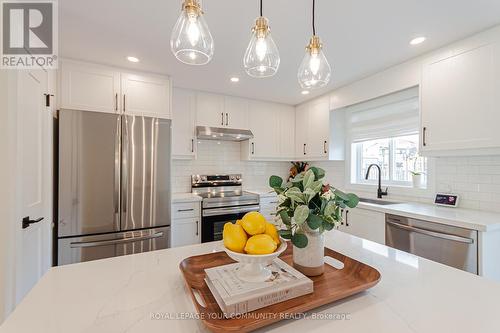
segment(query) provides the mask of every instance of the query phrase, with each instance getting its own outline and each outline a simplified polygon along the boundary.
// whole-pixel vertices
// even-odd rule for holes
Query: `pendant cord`
[[[316,34],[315,21],[315,0],[312,0],[313,4],[312,13],[312,22],[313,36],[317,35]]]
[[[263,8],[262,10],[263,4],[263,0],[260,0],[260,15],[262,18],[263,14]]]

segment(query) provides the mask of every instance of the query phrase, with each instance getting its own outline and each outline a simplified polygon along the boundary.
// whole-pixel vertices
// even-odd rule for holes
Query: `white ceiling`
[[[264,0],[264,15],[269,18],[273,36],[281,54],[281,63],[277,76],[265,79],[254,79],[247,76],[242,67],[242,60],[250,35],[250,30],[258,13],[258,0],[204,0],[203,5],[207,21],[215,41],[215,56],[209,64],[204,66],[188,66],[177,61],[170,52],[169,42],[171,30],[179,14],[181,0],[59,0],[60,56],[171,75],[175,86],[292,104],[297,104],[305,100],[361,78],[492,26],[500,23],[500,0],[317,0],[317,33],[322,39],[326,55],[333,69],[332,80],[328,86],[307,96],[301,95],[296,73],[311,34],[310,20],[311,0]],[[427,41],[419,46],[409,46],[408,41],[417,35],[426,35]],[[141,63],[133,64],[124,59],[128,54],[140,58]],[[235,75],[240,77],[240,83],[230,83],[229,78]]]

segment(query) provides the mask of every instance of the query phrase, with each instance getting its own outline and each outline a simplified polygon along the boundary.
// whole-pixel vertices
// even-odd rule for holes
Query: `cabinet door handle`
[[[228,126],[228,113],[226,113],[226,126]]]
[[[348,216],[349,211],[347,209],[345,213],[346,227],[349,227]]]
[[[425,127],[423,127],[423,140],[422,138],[423,142],[423,146],[425,147],[427,145],[426,140],[426,134],[427,128]]]
[[[123,98],[123,112],[127,111],[126,110],[126,96],[124,93]]]
[[[324,154],[328,153],[327,152],[327,147],[326,149],[327,142],[325,139],[324,144]]]
[[[118,93],[116,93],[115,96],[115,111],[118,111]]]
[[[221,112],[221,126],[224,126],[224,114],[225,113]]]
[[[306,155],[306,145],[304,142],[303,147],[303,154]]]
[[[196,224],[196,236],[200,235],[199,234],[199,222],[197,219]]]
[[[252,155],[255,154],[255,145],[253,141],[251,145],[252,145],[252,153],[251,151]]]
[[[194,150],[194,139],[191,139],[191,151],[193,154]]]
[[[192,208],[190,209],[179,209],[176,211],[180,212],[184,212],[193,211],[195,210]]]

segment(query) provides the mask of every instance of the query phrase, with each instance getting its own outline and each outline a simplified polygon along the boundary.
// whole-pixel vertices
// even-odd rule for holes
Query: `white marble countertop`
[[[420,203],[401,203],[389,205],[382,205],[360,202],[358,206],[360,208],[379,211],[385,213],[403,216],[413,218],[465,228],[480,231],[490,231],[500,229],[500,214],[496,213],[458,208],[445,207]]]
[[[276,197],[277,195],[274,191],[269,188],[265,188],[259,189],[249,188],[251,189],[244,189],[245,191],[259,195],[261,198]]]
[[[194,309],[178,267],[180,261],[189,256],[216,250],[221,243],[202,244],[52,268],[24,299],[0,328],[0,332],[30,333],[35,332],[67,333],[82,332],[104,333],[125,332],[206,332],[203,324],[195,319],[179,319],[193,313]],[[268,332],[336,332],[351,333],[382,332],[386,333],[445,332],[463,333],[478,332],[498,332],[500,328],[500,318],[498,314],[498,303],[500,299],[500,284],[475,275],[433,262],[337,231],[326,234],[326,245],[342,253],[372,266],[381,272],[382,278],[379,284],[367,291],[341,301],[322,307],[311,313],[342,315],[345,319],[329,320],[305,319],[284,321],[262,330]]]
[[[203,199],[199,196],[192,193],[173,193],[172,196],[172,203],[194,202],[198,202],[202,200]]]

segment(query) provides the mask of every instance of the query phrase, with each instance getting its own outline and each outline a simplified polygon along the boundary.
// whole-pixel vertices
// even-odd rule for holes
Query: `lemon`
[[[273,253],[277,249],[277,245],[271,236],[264,234],[259,234],[253,236],[249,238],[244,249],[247,254],[261,255]]]
[[[236,219],[236,224],[238,225],[242,225],[242,220],[238,219],[237,221]]]
[[[258,212],[251,212],[247,213],[243,216],[241,224],[244,230],[250,235],[254,235],[261,234],[265,233],[266,229],[266,224],[267,222],[264,216]]]
[[[265,234],[269,235],[275,242],[278,246],[280,243],[280,241],[277,229],[274,224],[268,222],[267,224],[266,222],[266,227]]]
[[[244,253],[244,249],[247,241],[247,235],[243,229],[242,226],[229,222],[224,225],[223,232],[223,240],[224,246],[230,250],[235,252]]]

